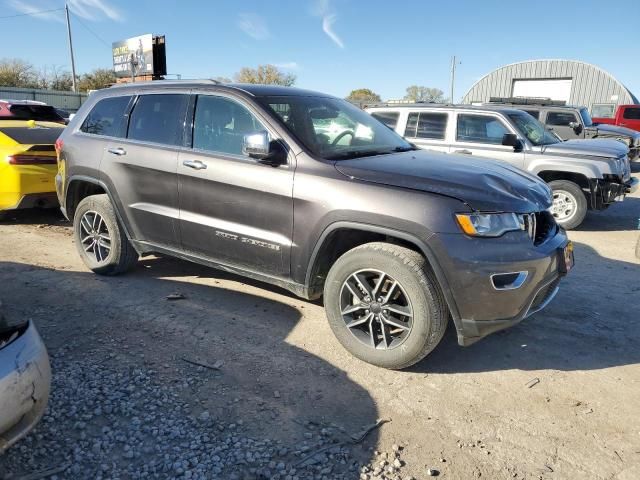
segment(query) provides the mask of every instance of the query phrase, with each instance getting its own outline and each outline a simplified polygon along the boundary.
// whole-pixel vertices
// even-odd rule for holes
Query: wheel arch
[[[335,260],[345,252],[360,245],[376,241],[383,241],[407,247],[422,254],[426,260],[443,294],[451,315],[457,328],[460,318],[456,304],[450,289],[448,281],[433,251],[428,244],[428,239],[422,239],[414,234],[381,226],[347,221],[340,221],[327,226],[319,238],[312,252],[308,265],[305,280],[305,285],[309,299],[316,299],[321,296],[326,274]]]
[[[65,193],[65,203],[64,208],[67,218],[72,222],[77,205],[85,198],[92,195],[106,194],[111,202],[117,217],[123,229],[128,240],[133,240],[127,223],[121,214],[118,203],[105,183],[102,181],[93,177],[77,175],[70,178]]]
[[[581,187],[588,190],[590,185],[589,178],[584,172],[579,172],[556,170],[548,169],[550,170],[542,170],[536,174],[547,183],[556,180],[566,180],[571,181]]]

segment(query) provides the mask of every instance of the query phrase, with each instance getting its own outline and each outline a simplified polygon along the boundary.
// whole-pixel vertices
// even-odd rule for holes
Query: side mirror
[[[576,134],[580,134],[582,132],[583,128],[582,124],[581,124],[577,122],[570,122],[568,126],[573,129],[573,130]]]
[[[502,145],[507,146],[511,146],[516,153],[522,151],[523,147],[522,141],[521,141],[516,134],[511,133],[507,133],[503,135],[502,141]]]
[[[270,141],[268,133],[264,131],[245,134],[243,138],[242,151],[243,155],[253,158],[263,163],[276,166],[286,163],[287,156],[287,152],[284,146],[281,142],[276,140]]]

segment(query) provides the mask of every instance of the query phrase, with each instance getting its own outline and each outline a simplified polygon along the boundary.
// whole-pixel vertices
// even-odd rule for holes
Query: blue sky
[[[624,19],[636,19],[640,13],[640,2],[636,0],[606,2],[589,0],[566,0],[522,2],[490,0],[473,1],[383,0],[240,0],[228,1],[70,0],[77,72],[82,73],[98,67],[111,67],[111,42],[145,33],[166,34],[168,70],[185,78],[230,77],[242,67],[271,62],[297,75],[297,86],[345,97],[353,88],[372,88],[385,99],[402,97],[407,86],[414,84],[440,88],[448,94],[451,55],[459,57],[455,97],[458,101],[475,81],[495,68],[513,62],[542,58],[562,58],[579,60],[595,64],[610,72],[636,94],[640,96],[640,54],[636,30]],[[3,36],[0,58],[23,58],[39,67],[55,65],[70,68],[62,11],[0,20]],[[65,6],[62,0],[0,0],[0,17],[19,13],[53,9]]]

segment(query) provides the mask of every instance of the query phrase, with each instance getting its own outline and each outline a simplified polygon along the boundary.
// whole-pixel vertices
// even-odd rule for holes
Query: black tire
[[[95,273],[103,275],[116,275],[131,270],[137,262],[139,256],[127,238],[117,218],[114,208],[106,194],[87,196],[78,205],[75,211],[73,224],[75,245],[85,265]],[[95,234],[89,235],[91,228],[87,228],[87,223],[83,226],[81,222],[91,222],[91,218],[96,219],[101,218],[103,222],[93,226]],[[101,241],[97,246],[93,240],[97,239]],[[108,235],[109,241],[105,241],[104,235]]]
[[[554,207],[559,195],[567,196],[573,200],[575,208],[572,214],[563,219],[560,213],[553,212],[556,222],[566,230],[570,230],[578,227],[584,220],[588,209],[586,197],[580,186],[573,182],[568,180],[555,180],[548,183],[553,192],[554,203]]]
[[[368,363],[390,369],[403,369],[420,361],[436,347],[444,335],[449,317],[449,313],[441,291],[423,256],[415,251],[389,243],[375,242],[357,247],[347,252],[336,261],[328,273],[324,288],[324,306],[333,333],[346,350],[356,357]],[[347,279],[352,279],[355,272],[364,272],[365,277],[368,272],[383,273],[396,282],[400,291],[396,296],[405,295],[412,314],[411,319],[404,317],[411,324],[409,331],[401,331],[402,338],[396,338],[391,342],[392,348],[383,349],[373,347],[365,338],[367,334],[347,327],[348,316],[343,317],[345,299],[354,292],[346,286]],[[371,305],[371,310],[365,310],[366,314],[373,315],[375,307],[378,311],[381,304]],[[376,280],[368,286],[385,282],[385,280]],[[380,320],[371,320],[379,326],[385,323]],[[370,337],[377,337],[368,330]],[[376,301],[376,293],[372,300]],[[358,327],[366,329],[370,327]]]

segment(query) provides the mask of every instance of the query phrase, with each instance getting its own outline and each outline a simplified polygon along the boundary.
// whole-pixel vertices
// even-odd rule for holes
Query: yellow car
[[[0,216],[8,210],[37,207],[50,207],[58,204],[55,192],[54,178],[57,170],[56,159],[55,142],[64,129],[64,125],[51,122],[41,122],[30,120],[0,120]]]

